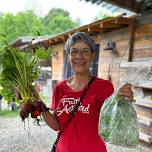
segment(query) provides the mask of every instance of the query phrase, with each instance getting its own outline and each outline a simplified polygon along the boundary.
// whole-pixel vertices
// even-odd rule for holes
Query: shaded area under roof
[[[134,14],[135,14],[135,13],[129,10],[116,6],[106,2],[103,2],[100,4],[102,8],[106,9],[112,13],[113,14],[118,14],[123,13],[127,15],[125,16],[130,16]]]
[[[141,13],[145,11],[147,11],[151,9],[152,9],[152,0],[85,0],[86,2],[90,2],[94,4],[100,5],[105,8],[106,8],[110,11],[114,13],[115,13],[121,10],[121,11],[125,12],[126,9],[131,10],[131,11],[127,12],[126,10],[127,15],[129,12],[130,14],[132,10],[134,12]],[[125,8],[125,9],[121,9],[124,8]],[[81,1],[83,0],[79,0]],[[111,4],[113,5],[110,5]],[[115,7],[116,6],[118,7]]]

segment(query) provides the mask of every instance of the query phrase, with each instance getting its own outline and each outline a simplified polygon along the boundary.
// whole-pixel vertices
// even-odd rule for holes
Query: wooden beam
[[[54,41],[57,42],[58,40],[58,38],[54,38]]]
[[[121,68],[132,68],[145,67],[152,67],[152,62],[121,62],[120,65]]]
[[[51,39],[48,40],[50,44],[54,41]]]
[[[108,3],[110,3],[117,6],[127,9],[128,9],[137,13],[138,13],[142,12],[145,6],[143,1],[139,2],[137,2],[134,0],[102,0]]]
[[[135,37],[134,39],[135,31],[135,20],[136,22],[135,17],[132,21],[132,22],[129,26],[130,34],[129,43],[128,56],[128,61],[132,61],[133,52]]]
[[[89,32],[91,31],[91,27],[89,26],[87,29],[88,33]]]
[[[150,99],[137,99],[135,104],[138,105],[150,108],[152,108],[152,103]]]
[[[76,32],[80,32],[80,29],[77,29]]]
[[[152,122],[151,118],[144,116],[138,114],[138,110],[137,112],[138,122],[146,125],[146,126],[150,126],[152,123]],[[143,107],[142,105],[141,107]]]
[[[95,32],[96,33],[100,31],[100,23],[97,27],[97,25],[95,26],[91,26],[87,27],[84,29],[82,30],[87,32],[90,33],[94,32],[93,33]]]
[[[65,37],[63,36],[61,36],[61,40],[65,40]]]
[[[150,136],[144,133],[140,132],[139,133],[139,137],[140,139],[149,143],[152,143],[152,136]]]
[[[127,25],[132,23],[134,19],[135,18],[127,18],[119,17],[115,19],[115,24],[127,24]]]
[[[42,44],[43,42],[45,46],[49,45],[49,41],[47,40],[43,41],[45,42],[42,41]]]
[[[119,28],[121,26],[110,22],[104,22],[100,24],[100,28]]]

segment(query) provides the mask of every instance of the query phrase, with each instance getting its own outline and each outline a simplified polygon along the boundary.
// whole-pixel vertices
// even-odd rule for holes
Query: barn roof
[[[61,33],[47,39],[48,43],[51,44],[55,44],[60,42],[64,42],[69,36],[76,32],[86,32],[90,35],[98,34],[98,33],[110,31],[121,28],[125,27],[131,24],[132,24],[132,23],[134,19],[134,17],[124,17],[121,15],[119,16],[106,18],[106,19],[99,20],[95,22],[79,27],[72,29],[63,33]]]
[[[91,2],[91,3],[103,6],[105,8],[109,8],[107,9],[113,12],[116,12],[123,8],[137,13],[141,13],[148,10],[152,9],[152,0],[84,0],[87,2]],[[123,11],[124,13],[124,10]]]

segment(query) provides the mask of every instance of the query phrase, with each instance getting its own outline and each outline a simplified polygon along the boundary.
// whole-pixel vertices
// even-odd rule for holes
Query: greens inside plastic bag
[[[99,123],[99,133],[103,139],[107,142],[118,145],[126,147],[133,147],[137,146],[139,139],[138,123],[137,119],[137,115],[132,104],[127,101],[121,96],[117,94],[119,93],[113,93],[113,95],[108,98],[104,103],[102,107],[100,112]]]

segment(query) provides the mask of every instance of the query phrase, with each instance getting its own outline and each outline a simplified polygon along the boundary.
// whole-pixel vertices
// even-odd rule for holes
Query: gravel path
[[[49,152],[51,146],[56,137],[56,133],[47,126],[43,126],[39,127],[40,126],[35,125],[33,120],[30,120],[29,125],[27,121],[25,125],[26,130],[29,130],[28,128],[30,128],[30,134],[32,136],[28,136],[28,134],[24,129],[24,125],[19,117],[15,118],[4,118],[0,117],[0,152]],[[107,146],[108,152],[152,152],[152,146],[149,146],[145,144],[141,143],[137,148],[131,149],[124,148],[107,144]]]

